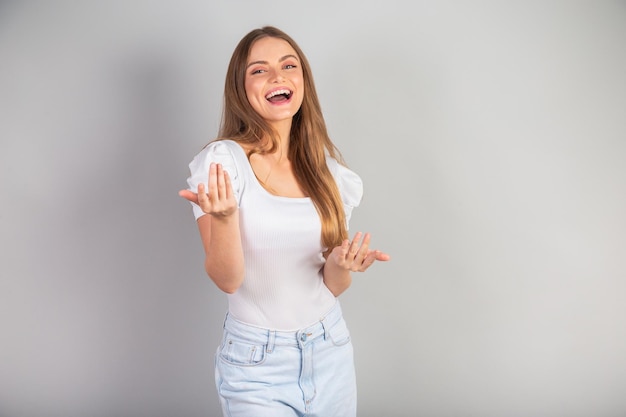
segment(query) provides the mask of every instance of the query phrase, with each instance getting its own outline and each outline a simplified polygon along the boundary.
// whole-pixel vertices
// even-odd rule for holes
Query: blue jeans
[[[331,311],[312,326],[293,332],[274,331],[245,324],[228,315],[225,320],[223,338],[215,356],[215,371],[216,385],[225,417],[356,417],[356,384],[352,346],[349,333],[338,301]]]

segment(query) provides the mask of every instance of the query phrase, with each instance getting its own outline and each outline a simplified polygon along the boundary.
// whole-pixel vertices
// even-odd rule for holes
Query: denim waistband
[[[239,321],[230,314],[227,314],[224,323],[224,330],[234,335],[245,339],[251,342],[260,344],[267,345],[267,351],[271,352],[274,345],[289,346],[300,346],[322,336],[326,339],[329,337],[329,332],[332,327],[343,319],[342,311],[338,300],[330,311],[329,311],[315,323],[302,329],[294,331],[286,331],[274,330],[255,326]]]

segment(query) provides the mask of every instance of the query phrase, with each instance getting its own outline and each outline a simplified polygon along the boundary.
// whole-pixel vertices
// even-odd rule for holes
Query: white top
[[[232,140],[213,141],[196,155],[189,165],[191,174],[187,181],[190,190],[197,192],[198,183],[208,184],[208,170],[211,162],[221,163],[230,176],[234,194],[238,202],[242,243],[245,262],[245,276],[242,284],[236,292],[228,295],[229,313],[235,318],[246,323],[269,329],[291,331],[307,327],[320,319],[334,306],[336,299],[323,282],[322,270],[325,260],[322,254],[324,249],[321,243],[321,220],[310,197],[294,198],[273,195],[263,188],[255,176],[244,149]],[[332,158],[327,156],[327,164],[337,183],[341,195],[347,222],[350,218],[352,209],[359,204],[363,193],[362,182],[359,176]],[[196,219],[205,214],[200,207],[191,202]]]

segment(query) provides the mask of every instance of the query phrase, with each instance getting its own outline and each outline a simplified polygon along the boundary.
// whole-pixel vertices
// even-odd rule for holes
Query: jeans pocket
[[[332,343],[336,346],[341,346],[349,343],[351,339],[350,334],[345,321],[342,319],[332,327],[329,331],[330,336]]]
[[[234,365],[243,366],[255,366],[264,362],[266,357],[266,352],[265,345],[256,344],[230,336],[230,334],[226,333],[218,355],[221,360]]]

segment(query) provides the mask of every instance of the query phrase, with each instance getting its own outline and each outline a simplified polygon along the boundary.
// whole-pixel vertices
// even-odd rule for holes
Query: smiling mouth
[[[273,103],[276,103],[286,101],[290,99],[293,93],[293,92],[287,89],[279,89],[271,92],[264,97],[269,101]]]

